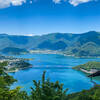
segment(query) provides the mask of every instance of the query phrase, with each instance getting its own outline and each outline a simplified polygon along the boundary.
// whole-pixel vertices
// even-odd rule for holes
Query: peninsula
[[[100,62],[92,61],[94,62],[87,62],[89,63],[79,65],[73,68],[74,69],[79,70],[83,72],[91,74],[96,72],[100,70]]]
[[[0,63],[4,65],[4,67],[6,70],[6,72],[15,72],[22,69],[29,68],[31,67],[31,65],[28,61],[28,59],[18,58],[13,57],[9,56],[4,56],[0,55]]]

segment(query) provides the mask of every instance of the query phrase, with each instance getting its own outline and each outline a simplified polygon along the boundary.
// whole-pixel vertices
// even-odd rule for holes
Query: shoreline
[[[98,71],[96,70],[90,69],[92,70],[88,71],[84,69],[80,68],[80,72],[81,71],[88,74],[92,74],[96,72]]]
[[[37,50],[31,50],[33,51],[28,54],[55,54],[62,55],[68,57],[82,58],[84,57],[77,57],[73,55],[68,55],[64,54],[61,52],[48,50],[44,51],[46,50],[43,51]],[[86,70],[82,68],[78,69],[83,72],[88,74],[92,74],[96,72],[97,72],[97,70],[91,69],[89,70],[91,71]],[[19,68],[14,69],[16,70],[6,71],[9,72],[16,72],[20,70],[26,69],[27,68],[31,68],[32,66],[31,67]],[[31,60],[35,60],[32,58],[21,58],[21,59],[30,61]],[[86,56],[85,58],[87,58]],[[73,67],[72,69],[74,69]]]
[[[29,53],[32,54],[57,54],[69,57],[82,58],[91,58],[89,59],[94,58],[100,58],[100,56],[80,56],[82,57],[78,56],[72,55],[69,54],[69,55],[62,52],[63,51],[50,50],[30,50]]]
[[[22,68],[16,68],[15,70],[7,71],[5,72],[10,73],[14,73],[19,71],[20,70],[29,69],[27,68],[32,68],[32,64],[31,66]]]

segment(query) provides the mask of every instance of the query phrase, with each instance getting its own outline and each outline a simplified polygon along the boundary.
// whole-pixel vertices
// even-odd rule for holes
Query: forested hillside
[[[6,48],[11,47],[9,48],[14,47],[15,47],[23,49],[34,50],[34,49],[36,50],[37,49],[42,50],[46,49],[44,50],[59,50],[63,52],[64,54],[68,55],[72,55],[80,57],[93,56],[97,57],[100,56],[100,34],[99,32],[91,31],[86,33],[80,34],[63,33],[53,33],[45,35],[39,36],[18,36],[14,35],[0,34],[0,49],[1,51]]]

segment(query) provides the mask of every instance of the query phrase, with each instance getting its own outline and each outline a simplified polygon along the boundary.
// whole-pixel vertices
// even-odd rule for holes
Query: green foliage
[[[17,55],[23,53],[27,53],[29,52],[25,49],[23,49],[12,47],[8,47],[1,50],[1,52],[5,54],[13,54]]]
[[[5,70],[4,66],[7,65],[7,62],[2,62],[4,63],[0,63],[0,100],[30,100],[26,98],[29,98],[27,97],[27,93],[23,91],[20,91],[20,87],[16,87],[16,89],[10,90],[10,86],[17,80],[13,79],[13,77],[8,75],[5,71]]]
[[[98,85],[89,90],[83,90],[82,92],[70,94],[67,96],[66,100],[100,100],[100,86]]]
[[[70,54],[72,54],[78,57],[92,57],[90,56],[95,57],[96,57],[100,56],[100,47],[96,45],[96,44],[92,42],[87,42],[89,43],[86,43],[79,47],[74,47],[69,49]]]
[[[50,41],[45,41],[41,43],[38,45],[39,50],[40,49],[44,49],[57,50],[64,50],[67,46],[67,45],[64,41],[60,41],[53,43]]]
[[[5,67],[3,67],[8,65],[8,63],[9,62],[5,61],[1,63],[0,64],[0,76],[5,75],[4,71],[5,69]]]
[[[0,67],[2,67],[7,66],[8,62],[6,61],[0,63]]]
[[[79,65],[73,68],[73,69],[77,69],[80,70],[80,68],[84,69],[88,71],[90,71],[92,69],[100,70],[100,62],[96,62],[95,61],[91,62],[87,62],[89,63]]]
[[[51,80],[47,79],[46,81],[45,77],[45,73],[44,71],[42,78],[42,84],[40,81],[36,82],[35,80],[33,81],[35,88],[33,88],[31,87],[32,90],[31,93],[32,100],[65,100],[67,89],[65,90],[63,90],[63,84],[61,84],[57,81],[54,83],[49,81]]]

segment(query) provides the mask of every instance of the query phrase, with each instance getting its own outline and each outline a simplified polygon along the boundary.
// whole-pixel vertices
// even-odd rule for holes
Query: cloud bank
[[[53,2],[57,4],[63,2],[68,2],[74,6],[77,6],[82,3],[86,3],[92,1],[97,1],[95,0],[53,0]]]
[[[22,4],[27,2],[27,0],[0,0],[0,8],[6,8],[12,6],[10,5],[14,6],[18,6],[22,5]],[[92,1],[99,1],[97,0],[50,0],[52,1],[56,4],[60,4],[62,2],[68,2],[72,5],[74,6],[78,6],[79,4],[86,3]],[[31,0],[30,0],[30,4],[32,4],[32,1],[34,1],[34,0]],[[35,0],[35,1],[37,1],[39,0]]]
[[[6,8],[12,5],[13,6],[18,6],[24,4],[22,3],[26,3],[26,0],[0,0],[0,8]]]

